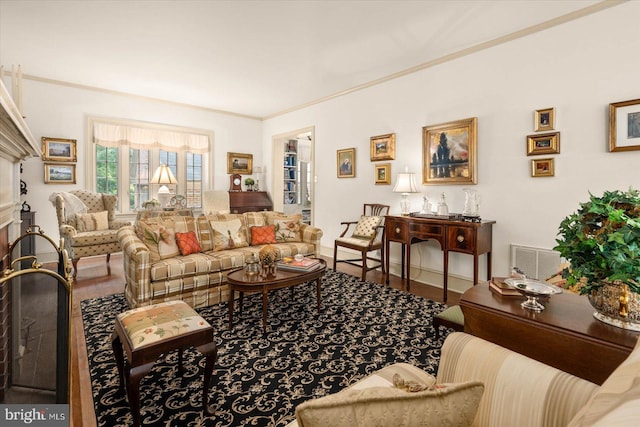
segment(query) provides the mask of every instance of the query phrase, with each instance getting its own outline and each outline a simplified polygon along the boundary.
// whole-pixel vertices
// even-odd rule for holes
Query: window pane
[[[160,164],[164,164],[168,166],[174,175],[177,177],[177,164],[178,152],[171,152],[160,150]]]
[[[202,155],[186,152],[186,189],[187,207],[198,208],[202,206]]]
[[[118,148],[110,147],[105,147],[100,145],[96,145],[96,192],[118,195],[118,165],[117,161],[118,157]]]
[[[130,148],[129,151],[129,209],[132,210],[140,209],[143,203],[150,199],[149,188],[149,150],[142,150]]]

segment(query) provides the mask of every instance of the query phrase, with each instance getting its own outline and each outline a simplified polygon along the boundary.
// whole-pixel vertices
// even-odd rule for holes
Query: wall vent
[[[539,248],[515,244],[511,244],[511,263],[510,267],[516,266],[524,270],[528,277],[543,280],[557,273],[561,262],[561,258],[559,252],[549,249]]]

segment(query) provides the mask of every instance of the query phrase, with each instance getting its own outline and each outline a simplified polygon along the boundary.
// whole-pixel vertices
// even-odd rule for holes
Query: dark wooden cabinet
[[[239,192],[229,191],[229,198],[231,213],[240,213],[256,211],[269,211],[273,210],[273,204],[268,192],[260,191],[245,191]]]

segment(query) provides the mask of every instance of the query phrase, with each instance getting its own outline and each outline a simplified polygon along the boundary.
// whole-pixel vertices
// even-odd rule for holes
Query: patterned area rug
[[[445,309],[445,305],[328,269],[323,281],[321,314],[316,311],[315,284],[303,284],[295,288],[295,298],[291,298],[290,288],[269,292],[268,333],[263,334],[261,322],[262,304],[260,294],[245,295],[243,315],[234,317],[234,329],[228,330],[228,304],[224,303],[197,311],[214,326],[218,356],[210,388],[210,401],[217,413],[212,417],[206,416],[201,409],[201,394],[204,357],[194,349],[184,351],[184,379],[177,376],[177,352],[170,353],[160,359],[140,385],[141,419],[144,425],[185,426],[284,426],[295,418],[295,407],[304,401],[339,391],[363,377],[394,362],[408,362],[436,375],[443,337],[436,342],[432,321],[433,314]],[[96,415],[100,426],[130,425],[132,421],[125,394],[118,387],[117,370],[110,343],[115,314],[128,309],[122,293],[81,302]]]

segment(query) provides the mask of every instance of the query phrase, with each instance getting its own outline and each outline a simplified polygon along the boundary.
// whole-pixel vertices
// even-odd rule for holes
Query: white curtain
[[[203,154],[209,152],[209,138],[207,135],[148,127],[139,127],[128,125],[123,125],[93,121],[93,142],[104,146],[113,147],[117,147],[125,145],[133,148],[144,149],[160,148],[169,151],[186,151]]]

